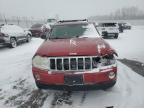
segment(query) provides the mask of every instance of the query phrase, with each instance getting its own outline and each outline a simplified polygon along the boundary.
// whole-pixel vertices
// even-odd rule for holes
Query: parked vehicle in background
[[[53,18],[49,19],[47,19],[47,23],[45,25],[51,29],[51,25],[52,27],[56,22],[57,24],[57,20]]]
[[[127,23],[124,23],[124,29],[129,29],[129,31],[132,27],[131,24]]]
[[[41,38],[46,38],[46,39],[38,49],[34,56],[32,60],[32,70],[37,87],[41,89],[47,89],[45,88],[54,89],[78,90],[85,89],[83,90],[92,89],[102,88],[105,89],[114,86],[116,82],[117,76],[117,68],[115,56],[117,54],[113,48],[103,39],[102,38],[97,31],[94,25],[86,20],[64,20],[62,21],[57,22],[59,23],[53,25],[49,35],[49,38],[43,37]]]
[[[103,38],[107,38],[111,37],[118,38],[119,32],[119,30],[118,23],[112,23],[114,22],[110,23],[112,22],[108,23],[110,22],[106,23],[99,23],[97,29],[98,27],[99,32],[101,32],[101,36],[102,34]]]
[[[10,47],[10,48],[14,48],[18,45],[16,44],[22,41],[30,42],[31,38],[32,35],[30,31],[25,30],[19,26],[11,24],[4,25],[4,24],[0,26],[0,45],[6,45]]]
[[[132,26],[130,25],[132,24],[121,22],[119,24],[118,22],[119,30],[120,34],[121,33],[125,30],[127,29],[130,30]]]
[[[50,29],[50,27],[44,24],[34,24],[34,26],[33,24],[29,30],[31,31],[33,37],[41,37],[42,35],[46,35],[47,31],[48,33]]]
[[[55,24],[57,21],[56,19],[52,18],[51,19],[47,19],[47,23],[45,23],[50,25],[50,26]]]
[[[124,29],[124,23],[118,23],[119,28],[119,32],[122,33],[123,33]]]

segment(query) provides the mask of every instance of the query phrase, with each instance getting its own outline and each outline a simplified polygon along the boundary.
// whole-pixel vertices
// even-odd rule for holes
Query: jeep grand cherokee
[[[58,89],[79,90],[84,90],[102,88],[107,88],[111,87],[116,83],[117,75],[117,67],[115,57],[116,53],[114,49],[111,48],[109,44],[102,39],[94,25],[86,20],[68,20],[64,21],[59,21],[57,24],[53,25],[52,29],[45,41],[42,44],[38,49],[34,56],[32,60],[32,70],[37,87],[41,89]]]

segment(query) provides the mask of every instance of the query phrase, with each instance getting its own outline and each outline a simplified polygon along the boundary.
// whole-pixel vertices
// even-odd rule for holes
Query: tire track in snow
[[[73,100],[71,99],[72,93],[71,91],[63,91],[65,92],[60,91],[59,92],[55,92],[54,95],[53,100],[52,100],[50,108],[58,108],[62,106],[63,104],[72,105],[73,104]]]
[[[16,106],[22,104],[24,100],[20,98],[24,97],[24,95],[26,95],[29,90],[27,89],[25,89],[23,90],[19,93],[10,97],[5,101],[5,106],[6,104],[12,106]]]
[[[49,91],[39,90],[38,89],[32,90],[33,89],[29,87],[31,86],[26,86],[26,82],[25,81],[27,80],[23,80],[19,81],[14,81],[16,82],[14,86],[12,87],[14,90],[18,90],[18,93],[15,95],[8,97],[9,98],[5,101],[5,105],[8,105],[10,107],[14,107],[12,106],[19,108],[37,108],[42,107],[45,101],[50,94],[50,92]]]
[[[67,108],[71,107],[69,108],[71,108],[75,107],[74,103],[75,105],[78,101],[79,106],[83,105],[86,99],[88,92],[89,91],[74,91],[76,92],[68,91],[58,91],[60,92],[55,92],[53,98],[53,100],[52,100],[50,108],[63,108],[64,105],[68,105]]]
[[[5,102],[5,104],[12,106],[14,106],[22,104],[24,100],[24,97],[27,97],[28,93],[29,95],[30,90],[26,85],[25,87],[26,81],[26,79],[19,79],[15,81],[14,80],[14,85],[12,86],[12,90],[18,91],[18,93],[12,96],[8,97],[8,98]]]
[[[88,91],[84,91],[84,92],[81,99],[80,105],[82,105],[84,102],[88,93]]]
[[[37,108],[42,107],[45,101],[50,94],[49,92],[45,92],[41,90],[33,90],[31,93],[31,95],[29,99],[22,104],[17,107],[20,108]]]

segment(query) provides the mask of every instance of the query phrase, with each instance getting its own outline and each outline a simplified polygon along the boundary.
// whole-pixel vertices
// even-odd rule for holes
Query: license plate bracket
[[[64,84],[67,85],[71,86],[76,85],[82,85],[83,83],[83,75],[65,75],[64,78]]]

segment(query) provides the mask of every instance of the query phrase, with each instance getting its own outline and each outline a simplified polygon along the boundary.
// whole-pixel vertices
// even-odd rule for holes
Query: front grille
[[[99,57],[91,56],[77,56],[79,57],[75,56],[77,57],[51,57],[49,58],[50,64],[49,63],[50,70],[57,71],[79,71],[90,70],[94,68],[97,68],[99,61],[100,63],[100,59]]]

